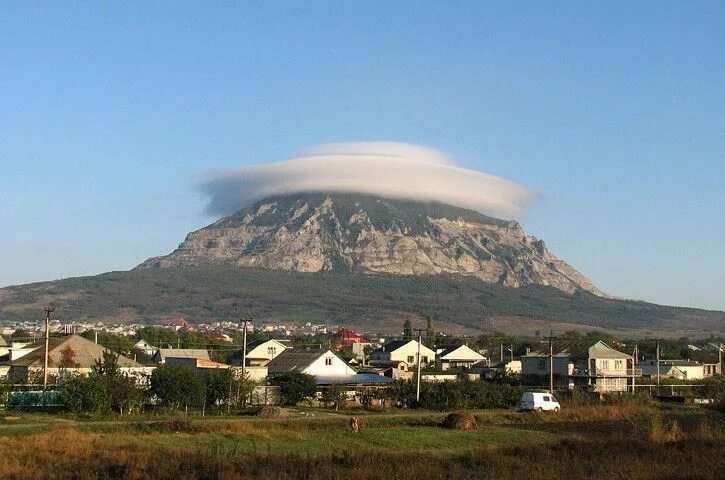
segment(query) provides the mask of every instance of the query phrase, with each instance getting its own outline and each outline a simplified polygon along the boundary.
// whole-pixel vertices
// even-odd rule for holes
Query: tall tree
[[[410,340],[412,337],[412,325],[409,319],[406,319],[403,325],[403,338],[406,340]]]
[[[434,347],[436,339],[436,334],[433,325],[433,321],[431,316],[427,316],[426,339],[426,343],[428,347]]]

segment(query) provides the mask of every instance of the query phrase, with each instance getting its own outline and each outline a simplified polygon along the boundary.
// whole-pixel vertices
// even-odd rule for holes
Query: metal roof
[[[394,379],[390,377],[369,373],[358,373],[360,374],[341,376],[316,376],[315,378],[317,385],[331,385],[335,384],[356,385],[382,385],[394,383]]]

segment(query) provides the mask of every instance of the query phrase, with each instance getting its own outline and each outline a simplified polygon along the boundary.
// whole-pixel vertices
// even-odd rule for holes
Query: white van
[[[532,392],[526,392],[522,394],[521,405],[521,409],[527,411],[551,411],[558,412],[561,408],[559,403],[553,395],[548,393]]]

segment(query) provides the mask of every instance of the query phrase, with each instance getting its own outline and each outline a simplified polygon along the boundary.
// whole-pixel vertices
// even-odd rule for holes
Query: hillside
[[[627,335],[693,336],[725,331],[725,313],[604,298],[582,291],[570,295],[552,287],[530,285],[515,289],[483,282],[475,278],[446,275],[414,276],[370,275],[342,273],[307,273],[233,267],[226,265],[142,269],[10,287],[0,289],[0,320],[40,318],[44,306],[49,303],[57,307],[56,318],[66,322],[76,320],[152,322],[179,315],[197,323],[253,316],[257,321],[314,322],[342,325],[391,333],[398,332],[404,318],[422,321],[424,315],[435,315],[439,329],[458,333],[497,330],[513,333],[545,333],[551,328],[557,331],[574,328],[608,330]]]
[[[438,203],[390,199],[358,194],[341,194],[308,193],[266,198],[212,224],[189,234],[181,245],[169,255],[148,259],[138,269],[209,265],[222,265],[304,272],[336,272],[423,276],[427,275],[454,274],[511,287],[530,285],[552,286],[568,293],[583,290],[603,295],[586,277],[549,251],[543,241],[526,234],[517,222],[492,218],[474,211]]]

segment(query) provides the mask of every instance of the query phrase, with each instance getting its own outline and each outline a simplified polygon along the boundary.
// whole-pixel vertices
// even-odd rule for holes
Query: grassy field
[[[568,409],[555,416],[501,411],[475,411],[480,428],[470,432],[443,429],[439,425],[445,414],[422,412],[363,415],[363,430],[356,435],[347,428],[348,415],[319,411],[284,419],[266,419],[251,417],[180,417],[91,420],[20,414],[0,420],[0,478],[5,479],[212,479],[252,478],[261,479],[314,479],[337,478],[355,479],[482,478],[510,479],[587,478],[685,478],[720,479],[725,472],[725,414],[705,409],[591,406]]]

